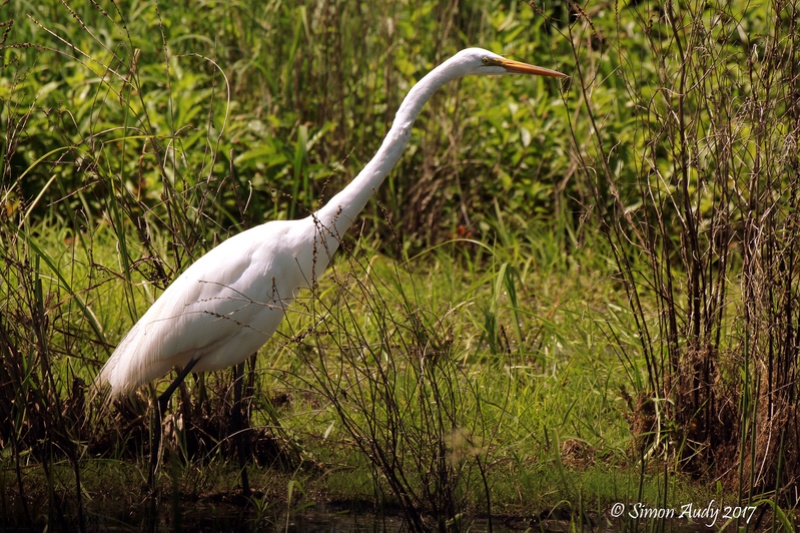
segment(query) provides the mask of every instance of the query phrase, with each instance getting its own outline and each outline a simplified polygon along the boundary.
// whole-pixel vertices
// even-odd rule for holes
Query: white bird
[[[304,219],[292,221],[272,221],[245,231],[225,241],[201,257],[173,282],[125,336],[101,371],[97,383],[110,385],[112,397],[118,397],[167,374],[175,367],[183,368],[178,377],[159,399],[160,415],[174,390],[190,371],[201,372],[215,370],[238,364],[257,351],[274,333],[299,290],[313,285],[328,265],[342,237],[399,159],[411,136],[412,126],[425,103],[437,89],[449,81],[469,75],[499,75],[512,73],[565,78],[562,73],[508,59],[483,49],[469,48],[459,52],[429,73],[413,87],[403,101],[379,150],[357,177],[320,209]]]

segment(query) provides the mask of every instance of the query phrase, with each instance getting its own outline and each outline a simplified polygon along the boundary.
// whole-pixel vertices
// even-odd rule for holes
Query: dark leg
[[[235,443],[241,471],[241,475],[242,491],[245,496],[250,496],[250,491],[249,482],[246,465],[248,451],[246,430],[248,429],[244,423],[244,407],[242,399],[242,390],[244,378],[244,361],[234,367],[234,386],[233,427]]]
[[[178,376],[162,394],[158,397],[155,408],[154,419],[154,426],[152,430],[151,453],[150,470],[148,478],[148,488],[153,496],[155,493],[155,472],[159,461],[162,432],[162,425],[163,415],[167,408],[171,396],[177,388],[184,380],[198,361],[198,359],[193,359],[182,369]]]

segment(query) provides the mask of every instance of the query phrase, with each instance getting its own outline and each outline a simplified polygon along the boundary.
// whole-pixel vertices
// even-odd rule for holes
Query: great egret
[[[239,364],[265,344],[278,327],[288,307],[300,289],[313,285],[328,265],[345,232],[399,159],[411,136],[412,126],[426,101],[445,83],[469,75],[499,75],[512,73],[565,78],[562,73],[512,60],[480,48],[469,48],[459,52],[430,72],[412,88],[400,106],[390,129],[377,153],[361,172],[323,207],[304,219],[292,221],[271,221],[231,237],[201,257],[172,283],[125,336],[98,376],[98,384],[110,384],[112,396],[124,395],[178,367],[182,368],[177,378],[158,399],[159,419],[172,393],[190,371],[205,372]]]

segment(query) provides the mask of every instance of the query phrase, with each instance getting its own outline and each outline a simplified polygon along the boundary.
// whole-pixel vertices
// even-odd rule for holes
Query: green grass
[[[280,502],[286,495],[274,489],[276,479],[298,479],[309,494],[323,499],[373,501],[381,476],[361,454],[352,454],[354,443],[312,371],[350,372],[360,365],[379,364],[381,355],[397,362],[393,396],[411,407],[419,396],[413,356],[412,316],[424,321],[430,333],[447,337],[447,366],[443,381],[451,380],[459,394],[455,414],[476,441],[461,454],[466,462],[480,456],[490,481],[492,505],[509,513],[536,513],[560,505],[565,496],[596,500],[597,507],[624,494],[634,498],[639,476],[628,458],[632,441],[624,403],[617,390],[629,382],[604,330],[594,323],[629,320],[620,303],[607,302],[614,280],[601,273],[603,259],[592,245],[582,248],[566,261],[528,243],[514,252],[500,247],[483,250],[481,264],[465,264],[461,249],[482,248],[470,242],[455,242],[408,261],[397,261],[362,247],[342,255],[318,288],[318,296],[301,298],[275,338],[263,349],[258,361],[255,389],[268,398],[291,398],[276,409],[283,433],[300,448],[304,466],[293,474],[276,471],[252,475],[254,487]],[[156,290],[135,282],[131,290],[115,276],[96,280],[84,303],[111,338],[119,338],[133,322],[127,309],[145,309]],[[167,462],[162,473],[162,491],[170,491],[170,477],[177,474],[182,495],[204,498],[236,488],[235,465],[214,450],[182,467]],[[76,279],[88,277],[89,271],[113,271],[118,260],[115,236],[101,229],[92,239],[91,259],[77,241],[50,262]],[[142,487],[146,476],[146,453],[139,461],[82,459],[83,491],[94,495],[87,508],[104,501],[101,489],[121,482],[103,471],[125,469],[134,479],[121,484]],[[68,397],[73,376],[90,382],[108,349],[95,343],[95,356],[88,351],[58,359],[54,373],[58,394]],[[463,474],[464,505],[478,514],[486,510],[480,474],[473,468]],[[569,440],[585,446],[585,458],[566,457],[566,479],[559,472],[561,444]],[[63,243],[64,233],[43,227],[36,247],[51,250]],[[379,361],[347,358],[354,347],[386,344],[374,353]],[[42,267],[43,293],[58,292],[62,282],[57,274]],[[125,504],[91,510],[119,519],[122,508],[140,505],[134,497]],[[229,390],[228,373],[205,379],[210,390]],[[253,423],[257,427],[275,425],[256,400]],[[381,404],[380,389],[365,392],[364,405]],[[599,489],[597,479],[604,472],[621,481],[606,485],[608,492]],[[69,491],[68,467],[62,466],[58,490]],[[354,400],[353,416],[362,424],[369,420]],[[345,376],[342,387],[360,399],[352,388],[356,382]],[[412,427],[421,419],[413,410],[404,414]],[[509,264],[521,265],[509,283]],[[96,420],[98,430],[118,431]],[[67,342],[53,334],[53,346]],[[385,320],[392,331],[375,326]],[[508,286],[514,286],[514,298],[509,297]],[[77,307],[71,312],[86,319]],[[519,262],[512,254],[529,257]]]
[[[542,79],[466,79],[444,88],[423,111],[405,156],[368,207],[325,279],[296,302],[280,330],[248,367],[247,402],[252,429],[251,500],[237,500],[238,468],[230,438],[231,371],[189,380],[186,402],[175,400],[166,435],[167,455],[159,474],[161,527],[284,525],[315,502],[344,502],[406,517],[410,528],[467,528],[475,515],[557,516],[577,529],[582,518],[603,515],[615,501],[655,506],[758,501],[774,527],[793,528],[797,501],[790,489],[798,471],[794,429],[773,421],[791,420],[796,399],[796,295],[797,109],[793,89],[798,39],[796,2],[585,3],[579,6],[486,2],[293,5],[279,2],[159,3],[28,2],[4,1],[0,20],[0,149],[3,155],[0,197],[0,524],[68,529],[147,526],[148,390],[105,410],[89,385],[125,332],[188,264],[232,234],[267,220],[304,216],[342,187],[373,154],[411,83],[459,48],[476,45],[571,74],[564,84]],[[185,510],[206,505],[214,524],[200,524]],[[664,522],[621,521],[621,529],[662,527]],[[419,508],[438,513],[415,522]]]

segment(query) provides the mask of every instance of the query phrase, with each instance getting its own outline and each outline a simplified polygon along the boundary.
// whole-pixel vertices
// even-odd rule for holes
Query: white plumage
[[[309,286],[310,278],[297,265],[309,263],[308,258],[297,250],[313,249],[313,220],[306,219],[298,222],[275,221],[245,231],[225,241],[200,258],[172,283],[127,334],[101,372],[100,381],[109,383],[115,395],[124,394],[168,373],[175,366],[185,367],[192,359],[199,359],[193,370],[199,372],[215,370],[239,363],[262,346],[279,326],[286,308],[300,287]],[[303,230],[307,227],[312,230],[311,240]],[[324,254],[318,254],[317,261],[323,261]]]

